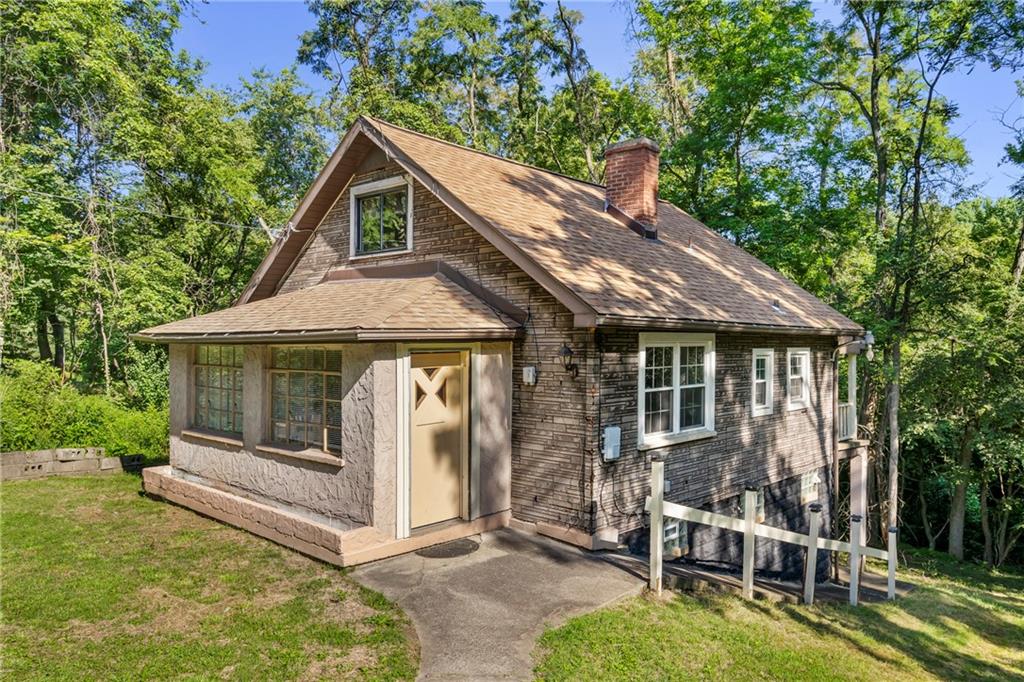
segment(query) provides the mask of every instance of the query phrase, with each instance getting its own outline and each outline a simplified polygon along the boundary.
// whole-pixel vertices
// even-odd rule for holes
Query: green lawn
[[[916,554],[913,558],[916,568],[902,572],[901,578],[917,582],[919,587],[899,602],[853,608],[846,605],[782,606],[724,596],[673,595],[660,602],[650,597],[640,597],[575,619],[541,636],[537,676],[544,679],[617,679],[650,680],[710,679],[735,680],[837,680],[961,679],[1024,680],[1024,575],[990,572],[974,566],[956,564],[938,555]]]
[[[417,672],[416,636],[404,614],[381,596],[356,584],[342,571],[177,507],[140,496],[140,478],[126,474],[108,477],[50,479],[0,485],[2,668],[5,679],[313,679],[347,677],[408,680]]]

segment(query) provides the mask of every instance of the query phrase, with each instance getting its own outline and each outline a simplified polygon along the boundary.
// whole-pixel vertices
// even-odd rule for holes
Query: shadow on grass
[[[899,663],[863,638],[894,648],[919,663],[926,671],[943,679],[1024,679],[1024,669],[1014,675],[964,639],[967,631],[988,644],[1009,651],[1024,651],[1024,628],[1012,621],[1024,618],[1024,609],[997,596],[983,592],[1020,591],[1024,576],[1006,573],[993,573],[975,566],[957,564],[951,567],[943,561],[941,566],[930,562],[924,570],[930,573],[937,569],[948,582],[933,584],[922,582],[911,595],[892,604],[868,607],[822,606],[816,613],[796,606],[784,609],[790,618],[811,630],[840,639],[868,655],[881,660]],[[769,612],[768,608],[754,604],[757,609]]]

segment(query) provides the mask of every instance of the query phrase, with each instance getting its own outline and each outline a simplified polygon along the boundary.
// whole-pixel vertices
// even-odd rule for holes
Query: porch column
[[[857,391],[857,354],[848,355],[848,380],[847,401],[850,405],[849,410],[850,431],[849,432],[852,438],[856,439],[858,428]]]

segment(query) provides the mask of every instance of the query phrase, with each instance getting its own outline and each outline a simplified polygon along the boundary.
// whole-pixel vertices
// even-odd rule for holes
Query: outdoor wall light
[[[563,344],[558,354],[561,360],[564,369],[568,372],[572,374],[574,378],[578,376],[579,368],[573,361],[574,352],[568,345]]]

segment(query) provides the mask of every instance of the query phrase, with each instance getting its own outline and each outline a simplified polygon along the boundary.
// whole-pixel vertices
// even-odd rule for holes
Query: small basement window
[[[805,505],[813,502],[817,502],[819,498],[819,484],[821,480],[817,471],[813,471],[802,474],[801,478],[801,505]]]
[[[301,449],[316,449],[334,454],[341,454],[342,397],[341,350],[310,347],[272,348],[270,376],[271,394],[270,434],[272,442]]]
[[[412,186],[405,178],[399,177],[357,186],[351,189],[351,221],[352,243],[351,255],[360,256],[412,249]]]
[[[243,428],[243,405],[242,401],[243,383],[244,347],[227,345],[200,345],[195,348],[194,363],[194,397],[192,426],[207,429],[241,435]]]

